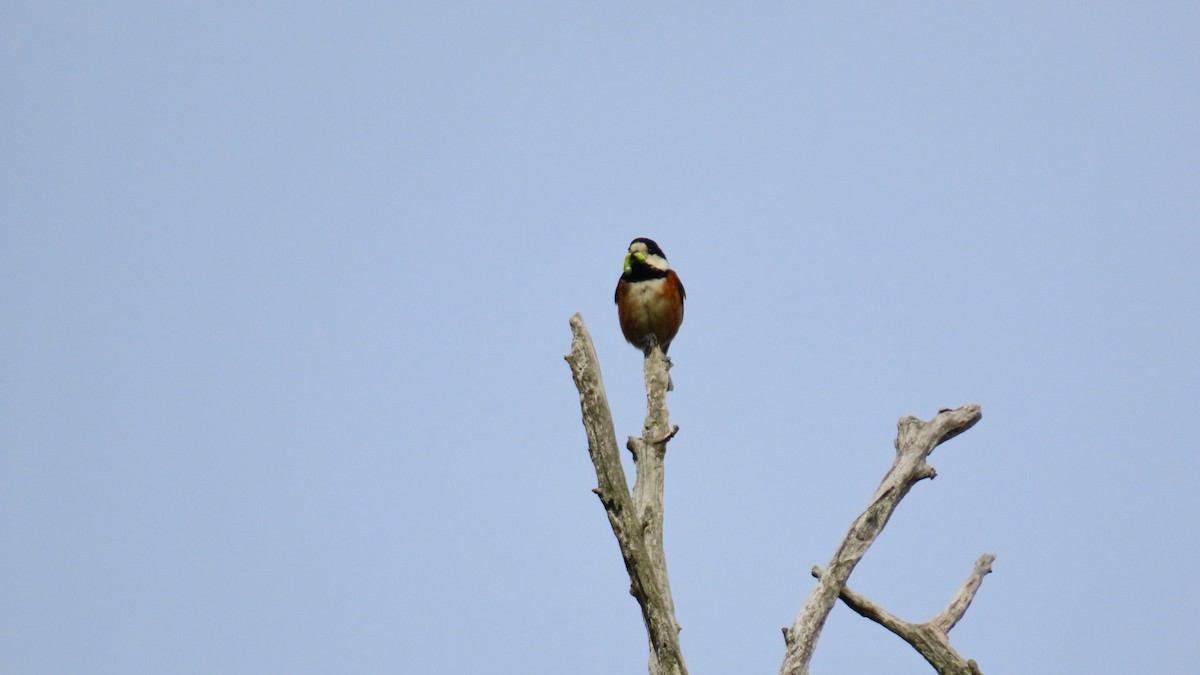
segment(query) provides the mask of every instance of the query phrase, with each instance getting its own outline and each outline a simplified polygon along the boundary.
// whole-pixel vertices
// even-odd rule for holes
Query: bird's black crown
[[[652,239],[641,237],[633,240],[630,244],[631,249],[635,243],[641,242],[646,246],[648,253],[661,257],[665,260],[667,258],[665,254],[656,242]]]

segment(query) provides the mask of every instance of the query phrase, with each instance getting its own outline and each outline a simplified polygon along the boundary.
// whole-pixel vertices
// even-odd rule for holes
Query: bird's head
[[[631,242],[624,260],[624,273],[628,275],[633,274],[636,268],[649,268],[662,272],[668,270],[669,266],[665,255],[656,242],[647,238],[637,238]]]

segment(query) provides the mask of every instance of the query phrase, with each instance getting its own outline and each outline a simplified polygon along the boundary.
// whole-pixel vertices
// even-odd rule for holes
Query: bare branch
[[[842,589],[839,596],[847,606],[857,613],[880,624],[892,632],[899,633],[908,623],[879,606],[873,603],[863,596],[847,587]],[[814,566],[811,571],[813,577],[819,579],[822,575],[822,571],[819,566]]]
[[[983,576],[991,572],[991,566],[996,554],[986,553],[976,562],[973,572],[956,594],[948,607],[925,624],[915,624],[899,618],[847,587],[843,588],[839,596],[846,605],[862,616],[878,623],[907,642],[923,656],[940,675],[983,675],[975,661],[963,658],[950,644],[948,632],[962,617],[982,582]],[[823,574],[819,567],[813,567],[812,574],[819,579]]]
[[[576,386],[580,393],[581,409],[592,461],[595,466],[598,483],[596,490],[606,511],[631,581],[631,592],[640,605],[650,645],[649,672],[653,675],[687,675],[678,637],[679,630],[668,580],[662,541],[664,461],[667,444],[679,429],[670,425],[665,400],[668,378],[668,361],[657,346],[646,356],[645,366],[648,410],[642,437],[629,439],[628,446],[637,465],[637,477],[631,494],[621,463],[610,409],[606,398],[595,349],[581,315],[576,313],[570,320],[573,336],[571,353],[565,357],[571,367]]]
[[[962,618],[973,600],[983,581],[983,577],[992,572],[991,566],[997,555],[993,553],[985,553],[976,561],[973,571],[951,601],[948,607],[928,622],[943,633],[947,634]]]
[[[893,464],[872,497],[865,511],[857,518],[805,602],[787,635],[785,657],[780,671],[781,675],[808,675],[808,667],[824,624],[837,599],[843,590],[852,571],[881,532],[905,495],[920,480],[934,477],[937,473],[925,461],[937,446],[972,427],[982,417],[980,405],[970,404],[954,410],[943,410],[927,423],[911,416],[900,418],[895,444],[896,456]]]
[[[668,576],[663,539],[665,459],[667,444],[678,431],[678,427],[670,425],[666,399],[669,380],[669,361],[656,344],[647,354],[643,364],[647,395],[647,412],[641,438],[629,438],[629,446],[637,465],[637,474],[633,490],[634,509],[639,518],[647,551],[656,571],[656,596],[663,605],[664,612],[671,617],[673,633],[676,637],[681,628],[675,619],[675,609]],[[656,660],[652,655],[650,673],[657,675]],[[682,658],[680,654],[680,667],[684,672]]]
[[[611,412],[608,403],[596,353],[589,333],[580,315],[576,314],[570,321],[573,333],[571,353],[565,357],[571,367],[576,386],[579,391],[584,425],[588,440],[588,449],[597,473],[598,487],[595,491],[604,504],[618,540],[622,539],[624,523],[621,514],[632,508],[628,491],[627,482],[621,462]]]

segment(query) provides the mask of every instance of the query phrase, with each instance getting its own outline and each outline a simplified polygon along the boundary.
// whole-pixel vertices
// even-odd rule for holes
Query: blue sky
[[[922,621],[941,609],[985,550],[999,557],[952,642],[988,673],[1190,673],[1200,656],[1193,608],[1200,602],[1197,299],[1200,288],[1200,11],[1193,3],[749,3],[111,3],[104,5],[10,2],[0,9],[0,81],[5,92],[0,140],[0,538],[0,667],[7,673],[642,673],[646,647],[639,616],[594,486],[568,366],[568,316],[582,311],[596,340],[620,436],[640,432],[641,355],[621,340],[611,297],[629,239],[655,237],[688,287],[687,319],[674,345],[672,416],[682,429],[668,452],[666,543],[686,657],[693,673],[777,672],[782,636],[811,586],[809,566],[824,564],[890,464],[896,418],[977,401],[983,422],[932,455],[939,477],[914,488],[850,584],[903,618]],[[929,673],[924,661],[894,636],[838,606],[818,647],[813,672]]]

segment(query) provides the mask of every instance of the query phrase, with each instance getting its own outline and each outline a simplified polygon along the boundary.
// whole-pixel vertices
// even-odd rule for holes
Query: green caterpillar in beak
[[[646,257],[644,253],[640,252],[635,252],[633,253],[627,253],[624,259],[624,273],[628,274],[631,273],[632,267],[632,259],[635,258],[640,262],[644,264],[646,263]]]

